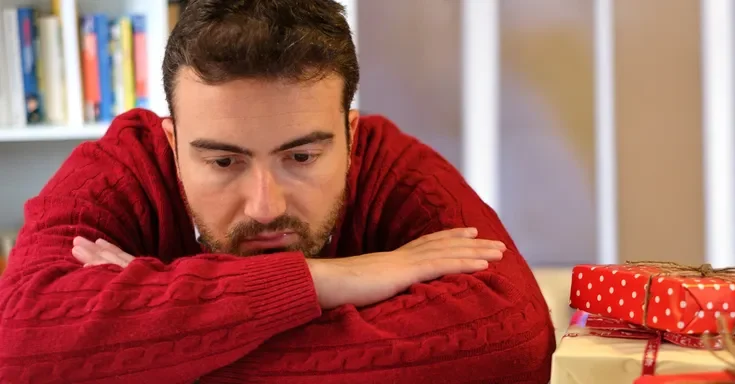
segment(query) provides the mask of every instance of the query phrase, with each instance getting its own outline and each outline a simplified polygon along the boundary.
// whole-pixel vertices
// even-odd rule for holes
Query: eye
[[[318,154],[307,153],[303,152],[299,152],[297,153],[293,153],[288,155],[288,159],[300,165],[304,165],[309,164],[313,162],[318,158]]]
[[[223,168],[221,169],[229,168],[234,162],[235,161],[231,158],[217,158],[219,159],[208,160],[207,163],[216,167],[217,168]]]

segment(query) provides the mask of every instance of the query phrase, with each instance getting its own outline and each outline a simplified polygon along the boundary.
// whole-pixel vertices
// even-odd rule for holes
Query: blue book
[[[110,46],[109,29],[110,21],[106,15],[97,13],[93,15],[94,21],[94,31],[96,35],[97,41],[98,71],[99,75],[100,92],[99,121],[104,122],[108,122],[112,120],[114,116],[114,94],[112,78],[112,72],[113,58],[110,52]]]
[[[38,67],[37,48],[36,50],[37,39],[36,14],[34,9],[25,7],[17,9],[19,32],[21,65],[22,71],[23,88],[26,108],[26,119],[27,123],[38,123],[43,120],[42,105],[42,99],[37,74]]]
[[[133,38],[133,54],[135,77],[136,108],[149,108],[147,71],[146,36],[146,19],[145,15],[139,14],[133,14],[131,19]]]

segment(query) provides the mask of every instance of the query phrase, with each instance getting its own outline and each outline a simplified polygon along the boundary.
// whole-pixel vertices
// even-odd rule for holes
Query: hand
[[[85,267],[97,265],[110,264],[114,264],[124,268],[135,258],[124,252],[114,245],[102,239],[98,239],[95,243],[82,237],[76,237],[73,241],[72,255],[77,259],[84,264]]]
[[[473,228],[462,228],[437,232],[417,239],[392,252],[383,252],[345,258],[331,259],[307,259],[311,271],[320,305],[327,310],[345,304],[360,306],[369,305],[392,297],[416,283],[432,280],[448,274],[471,273],[487,269],[489,261],[500,260],[506,248],[502,242],[480,239],[476,239],[477,230]]]

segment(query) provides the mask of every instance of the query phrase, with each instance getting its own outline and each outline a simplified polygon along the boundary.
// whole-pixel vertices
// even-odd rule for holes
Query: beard
[[[240,222],[230,229],[223,240],[217,240],[217,236],[205,225],[200,215],[193,212],[193,220],[200,233],[200,242],[212,252],[223,253],[240,256],[252,256],[258,254],[265,254],[297,251],[302,253],[308,258],[313,258],[318,256],[330,238],[340,214],[346,198],[345,189],[332,204],[324,219],[313,227],[307,223],[291,215],[283,215],[266,224],[261,223],[253,220]],[[293,244],[282,248],[265,249],[247,252],[241,250],[240,245],[249,238],[264,232],[279,232],[282,231],[289,231],[298,235],[299,240]]]

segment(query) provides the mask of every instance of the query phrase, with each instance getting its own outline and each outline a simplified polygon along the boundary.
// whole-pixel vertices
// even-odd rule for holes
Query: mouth
[[[244,239],[240,244],[240,250],[245,252],[262,251],[270,249],[284,249],[293,244],[298,240],[298,236],[295,232],[287,231],[281,232],[266,232]]]

